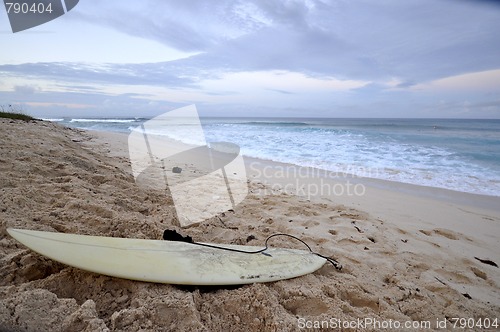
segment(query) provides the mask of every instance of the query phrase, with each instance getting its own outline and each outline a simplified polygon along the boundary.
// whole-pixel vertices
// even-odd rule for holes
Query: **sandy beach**
[[[234,209],[217,215],[200,224],[185,228],[179,226],[172,201],[162,190],[140,187],[134,179],[128,157],[127,134],[85,131],[67,128],[45,121],[26,122],[0,119],[0,331],[244,331],[363,330],[449,330],[460,327],[461,319],[474,319],[473,330],[485,330],[477,324],[500,322],[500,206],[498,197],[484,196],[326,172],[256,159],[245,159],[250,194]],[[201,242],[262,245],[268,236],[275,233],[289,233],[306,241],[315,251],[334,258],[344,266],[340,272],[329,264],[314,273],[298,278],[271,283],[229,287],[189,287],[141,282],[103,276],[66,266],[34,253],[9,236],[5,230],[10,227],[70,233],[132,238],[161,239],[164,230],[170,228]],[[271,243],[276,246],[296,246],[279,237]]]

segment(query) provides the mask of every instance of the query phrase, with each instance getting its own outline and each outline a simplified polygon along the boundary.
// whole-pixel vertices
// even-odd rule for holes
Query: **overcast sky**
[[[423,117],[500,118],[500,6],[496,1],[476,0],[298,0],[186,1],[146,0],[136,1],[114,0],[80,0],[79,4],[67,14],[41,26],[12,34],[5,10],[0,7],[0,104],[17,104],[30,114],[43,117],[150,116],[195,102],[201,115],[214,116],[341,117]]]

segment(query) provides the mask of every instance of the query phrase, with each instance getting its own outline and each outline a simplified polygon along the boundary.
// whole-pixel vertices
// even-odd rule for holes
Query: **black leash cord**
[[[278,233],[270,236],[265,240],[265,247],[256,251],[248,251],[231,248],[224,247],[207,244],[204,243],[192,242],[192,244],[218,249],[226,250],[236,252],[250,254],[254,254],[261,253],[265,255],[270,256],[268,253],[265,253],[266,250],[268,250],[268,242],[271,238],[279,236],[287,236],[299,241],[306,246],[311,253],[316,255],[325,259],[334,266],[337,270],[341,270],[342,266],[339,262],[334,259],[320,254],[313,251],[309,245],[298,237],[288,234],[282,233]]]

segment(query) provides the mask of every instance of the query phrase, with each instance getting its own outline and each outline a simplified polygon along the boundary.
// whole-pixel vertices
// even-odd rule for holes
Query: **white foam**
[[[44,121],[57,122],[61,122],[65,120],[66,119],[60,118],[42,118],[40,119]]]
[[[132,119],[90,119],[80,118],[82,119],[76,118],[78,119],[71,119],[70,121],[71,123],[78,122],[100,123],[130,123],[135,122],[138,120]]]
[[[240,124],[223,126],[209,125],[205,130],[207,141],[229,141],[240,145],[242,152],[246,156],[294,164],[306,167],[316,167],[336,172],[348,173],[363,177],[369,177],[480,194],[500,196],[500,171],[491,170],[458,156],[452,151],[443,147],[411,144],[398,141],[375,141],[362,134],[345,131],[299,129],[295,130],[278,126],[273,126],[245,128]],[[178,132],[176,138],[181,138],[184,133]]]

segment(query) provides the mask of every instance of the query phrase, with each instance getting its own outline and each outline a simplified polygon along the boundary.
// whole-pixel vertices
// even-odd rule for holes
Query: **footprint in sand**
[[[323,302],[322,300],[318,299],[305,299],[302,297],[298,298],[294,298],[288,301],[282,306],[286,309],[295,315],[304,316],[318,316],[328,311],[328,305]]]
[[[308,221],[307,221],[301,224],[303,226],[307,228],[308,228],[320,225],[320,223],[316,221],[310,220]]]
[[[366,292],[355,290],[345,290],[341,292],[341,300],[348,302],[351,306],[358,307],[364,307],[369,308],[377,312],[379,307],[379,302],[377,297],[366,293]]]
[[[475,267],[471,267],[472,272],[478,277],[484,280],[487,280],[487,274],[481,270]]]
[[[451,231],[444,229],[435,229],[433,230],[435,234],[445,237],[452,240],[458,240],[459,238],[458,234],[452,231]]]
[[[427,236],[431,236],[432,234],[432,232],[430,231],[424,230],[420,230],[418,231]]]
[[[465,239],[469,241],[473,241],[462,234],[450,230],[444,229],[423,230],[421,229],[419,232],[427,236],[437,235],[452,240],[456,240]]]

